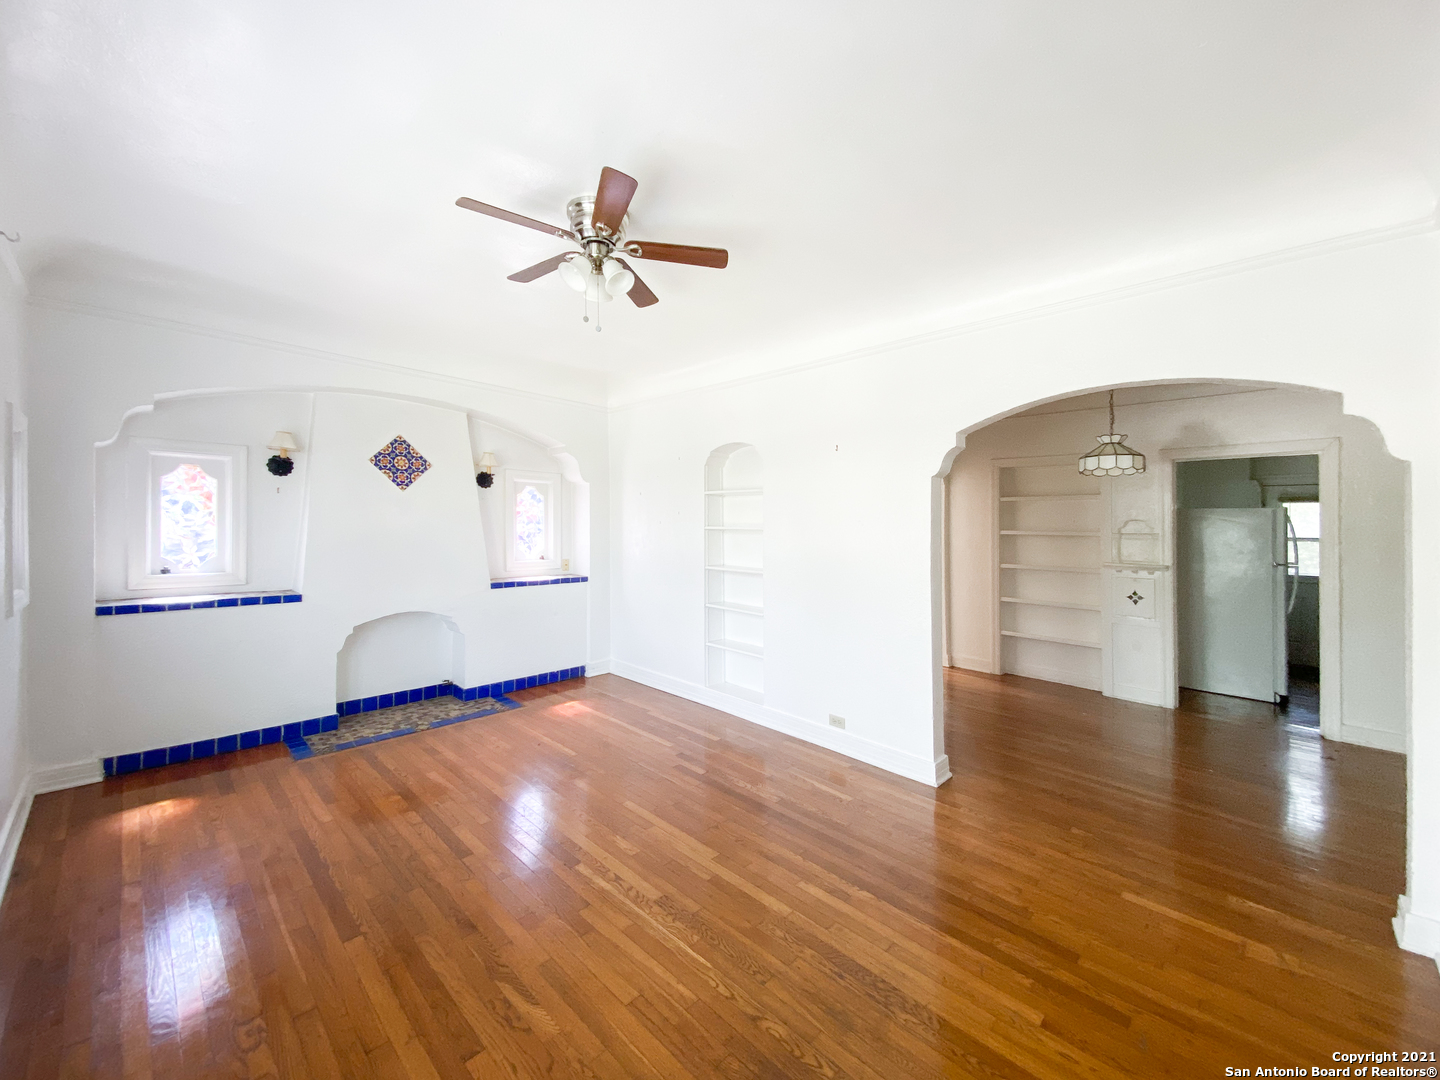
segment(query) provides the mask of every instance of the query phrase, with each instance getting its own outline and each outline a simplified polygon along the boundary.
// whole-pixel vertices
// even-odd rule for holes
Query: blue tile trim
[[[96,604],[95,616],[103,616],[180,611],[199,609],[245,607],[261,605],[276,605],[302,602],[303,595],[294,591],[255,595],[221,597],[199,600],[172,600],[149,602]]]
[[[306,720],[139,752],[103,758],[101,763],[106,777],[120,776],[132,772],[195,760],[276,743],[283,743],[298,761],[313,756],[304,740],[305,736],[322,732],[337,731],[340,717],[385,707],[379,703],[387,700],[399,704],[450,696],[466,701],[488,698],[515,708],[521,704],[506,696],[515,689],[544,685],[586,676],[583,665],[473,687],[464,687],[448,682],[338,703],[335,713]],[[344,749],[412,733],[414,729],[407,728],[338,745],[335,749]],[[431,724],[437,727],[473,718],[482,713],[470,713]]]
[[[583,576],[570,576],[491,581],[490,588],[495,589],[588,582],[589,577]]]

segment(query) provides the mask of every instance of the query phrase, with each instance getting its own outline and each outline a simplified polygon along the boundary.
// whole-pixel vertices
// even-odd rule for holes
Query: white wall
[[[29,757],[22,718],[26,680],[21,666],[29,608],[7,617],[4,604],[0,604],[0,896],[4,890],[28,804],[26,785]],[[23,293],[4,266],[0,264],[0,402],[12,401],[24,411],[26,404],[25,383],[22,361],[24,313]],[[0,490],[11,484],[7,469],[0,469]],[[8,585],[9,573],[0,573],[0,584]],[[4,543],[0,543],[0,560],[3,560]],[[0,529],[9,525],[0,519]],[[5,445],[0,432],[0,449]],[[0,237],[0,244],[9,243]]]
[[[1218,508],[1257,508],[1264,505],[1261,484],[1251,477],[1251,458],[1227,458],[1221,459],[1178,462],[1175,468],[1175,506],[1187,509]],[[1191,409],[1203,419],[1205,410],[1212,408],[1223,414],[1231,402],[1223,400],[1191,403]],[[1150,430],[1165,438],[1173,438],[1173,434],[1163,426],[1167,417],[1159,417],[1159,424],[1152,420]],[[1125,410],[1126,423],[1139,414],[1137,406]],[[1189,419],[1176,415],[1170,418],[1176,423],[1184,423]],[[1263,441],[1263,435],[1246,441]]]
[[[556,572],[587,576],[590,571],[588,540],[591,526],[589,519],[589,486],[570,454],[554,451],[533,439],[494,423],[471,417],[470,434],[476,463],[484,452],[494,453],[496,461],[493,484],[487,489],[476,488],[485,538],[490,576],[494,579],[525,576],[510,572],[506,557],[511,535],[512,509],[509,505],[505,480],[507,470],[518,470],[529,473],[553,474],[559,478],[563,495],[555,523],[560,531],[561,557],[570,567]]]
[[[237,479],[247,484],[246,513],[247,591],[297,590],[301,581],[306,497],[314,393],[219,393],[168,399],[135,410],[126,417],[114,437],[95,449],[95,596],[98,601],[154,594],[128,589],[127,552],[132,511],[127,473],[132,439],[148,439],[205,444],[248,445],[247,476]],[[273,452],[264,447],[275,431],[291,431],[303,448],[293,456],[294,470],[287,477],[274,477],[264,465]],[[176,593],[186,591],[178,579]]]
[[[615,671],[703,700],[699,500],[693,480],[713,446],[739,440],[755,445],[766,462],[766,707],[761,713],[730,702],[732,710],[915,775],[944,773],[937,725],[941,635],[940,475],[960,433],[1031,403],[1085,389],[1150,381],[1255,380],[1319,387],[1343,394],[1345,412],[1374,421],[1395,456],[1409,461],[1412,535],[1431,536],[1440,525],[1440,456],[1433,451],[1440,331],[1433,309],[1440,278],[1440,245],[1434,233],[1277,262],[976,326],[830,360],[796,351],[793,370],[646,401],[617,410],[612,419]],[[1413,569],[1410,898],[1419,916],[1440,921],[1440,786],[1414,780],[1440,772],[1440,571],[1426,559]],[[1382,647],[1361,642],[1355,661],[1385,663]],[[850,727],[842,739],[825,726],[829,712],[846,716]],[[1182,432],[1181,444],[1204,444],[1206,432]],[[1346,512],[1361,517],[1374,510],[1362,500]]]
[[[44,764],[82,761],[324,715],[336,709],[338,654],[356,625],[401,612],[428,611],[451,619],[464,637],[463,678],[471,685],[584,664],[601,668],[608,657],[608,571],[603,558],[587,584],[491,590],[479,491],[475,483],[471,420],[491,416],[570,463],[602,516],[606,505],[606,416],[594,405],[471,385],[450,376],[422,377],[405,371],[152,320],[115,318],[41,301],[29,311],[34,544],[29,677],[67,691],[34,697],[28,714],[36,758]],[[309,411],[294,474],[279,481],[265,473],[252,476],[251,500],[261,503],[280,486],[280,503],[305,490],[300,569],[294,580],[304,602],[274,607],[95,617],[98,563],[95,481],[106,475],[101,443],[115,436],[127,411],[156,403],[123,425],[159,434],[211,426],[249,444],[252,465],[263,469],[264,445],[285,417]],[[369,457],[396,434],[405,434],[432,463],[431,470],[402,492],[369,463]],[[257,546],[294,551],[293,513],[253,521]],[[215,388],[262,392],[219,395],[203,401],[165,397]],[[279,553],[266,588],[288,581]]]
[[[1343,414],[1340,394],[1282,388],[1117,407],[1116,430],[1128,433],[1127,444],[1148,455],[1149,469],[1140,476],[1100,478],[1110,495],[1113,531],[1126,519],[1141,518],[1168,532],[1165,495],[1171,489],[1188,506],[1261,506],[1261,484],[1252,480],[1249,458],[1179,463],[1172,474],[1161,452],[1178,448],[1328,439],[1340,440],[1340,671],[1330,675],[1340,690],[1340,739],[1403,752],[1407,734],[1405,488],[1407,468],[1387,451],[1380,431],[1368,420]],[[1109,423],[1104,408],[1010,417],[971,433],[951,469],[949,640],[953,665],[990,671],[995,598],[991,586],[993,532],[990,484],[992,460],[1082,452]]]
[[[347,637],[337,659],[337,700],[342,701],[435,685],[447,680],[464,686],[465,641],[463,635],[452,621],[430,612],[404,612],[363,623]]]

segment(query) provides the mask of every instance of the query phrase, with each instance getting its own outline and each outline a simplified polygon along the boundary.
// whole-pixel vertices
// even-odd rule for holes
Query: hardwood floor
[[[1328,743],[1226,700],[1192,694],[1175,714],[1037,681],[946,672],[952,780],[938,792],[611,675],[524,692],[524,709],[295,764],[278,745],[38,797],[0,917],[0,1077],[606,1077],[854,1078],[1224,1076],[1226,1067],[1331,1065],[1334,1051],[1440,1049],[1440,978],[1434,962],[1397,950],[1388,923],[1403,882],[1403,760],[1397,755]]]

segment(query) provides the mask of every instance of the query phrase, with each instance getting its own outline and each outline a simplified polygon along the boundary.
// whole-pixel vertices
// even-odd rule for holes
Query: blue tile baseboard
[[[497,698],[517,690],[585,677],[585,665],[466,688],[450,682],[337,703],[336,713],[330,715],[162,748],[102,758],[104,776],[110,777],[161,766],[180,763],[257,746],[283,742],[297,759],[310,756],[302,736],[337,730],[340,717],[443,696],[451,696],[467,701],[483,698]],[[303,752],[297,750],[296,743],[305,748]],[[409,733],[409,729],[392,734]],[[389,734],[375,739],[393,737]]]
[[[337,729],[339,716],[333,714],[302,721],[139,752],[102,758],[104,776],[111,777],[145,769],[175,764],[282,741],[290,734],[316,734]]]
[[[336,703],[336,714],[342,717],[444,696],[451,696],[467,701],[509,693],[519,689],[549,684],[585,676],[585,665],[469,687],[449,682],[373,696],[353,699]]]
[[[563,576],[561,577],[534,578],[507,580],[492,580],[490,584],[491,589],[576,583],[588,582],[588,576]]]
[[[286,591],[271,593],[165,599],[153,601],[127,600],[95,605],[95,616],[122,615],[216,608],[230,608],[286,604],[302,602],[303,595],[297,592]]]

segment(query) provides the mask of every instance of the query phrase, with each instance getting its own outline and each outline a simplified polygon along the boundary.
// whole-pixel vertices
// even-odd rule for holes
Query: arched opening
[[[1224,657],[1216,642],[1215,582],[1198,565],[1186,565],[1187,540],[1201,511],[1252,508],[1290,526],[1276,545],[1274,563],[1305,562],[1273,575],[1285,603],[1278,632],[1255,635],[1320,672],[1318,720],[1326,737],[1396,751],[1406,747],[1405,464],[1391,456],[1373,423],[1344,414],[1338,394],[1290,386],[1206,382],[1117,387],[1117,427],[1149,460],[1143,475],[1081,476],[1075,461],[1107,429],[1106,392],[1085,392],[1023,408],[968,430],[945,475],[944,655],[948,666],[996,674],[1020,674],[1092,689],[1126,700],[1175,707],[1182,687],[1271,701],[1270,691],[1248,693],[1239,682],[1207,681],[1196,668]],[[1279,669],[1273,697],[1286,697],[1286,670]]]
[[[1391,455],[1374,423],[1345,413],[1340,394],[1298,386],[1233,382],[1172,383],[1117,386],[1114,431],[1147,459],[1145,472],[1126,476],[1081,476],[1076,461],[1108,430],[1107,387],[1017,407],[963,431],[942,466],[936,505],[939,548],[936,615],[951,769],[960,774],[965,754],[1017,762],[1079,808],[1107,783],[1109,805],[1125,805],[1178,850],[1198,840],[1183,833],[1187,807],[1206,806],[1278,862],[1296,859],[1365,862],[1372,887],[1404,891],[1405,752],[1409,741],[1409,465]],[[1305,702],[1298,668],[1309,668],[1319,701]],[[1249,582],[1255,603],[1234,604],[1234,589]],[[1259,681],[1217,681],[1244,668]]]
[[[464,636],[449,618],[430,612],[413,611],[393,614],[359,624],[351,632],[337,656],[336,676],[337,702],[392,694],[447,682],[464,685]]]

